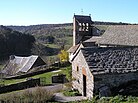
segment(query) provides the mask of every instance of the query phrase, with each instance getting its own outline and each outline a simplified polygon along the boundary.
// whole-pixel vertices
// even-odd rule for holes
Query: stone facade
[[[75,58],[74,59],[72,63],[72,74],[73,80],[72,84],[73,88],[79,90],[79,92],[83,95],[84,95],[83,88],[84,90],[83,83],[83,75],[87,76],[86,77],[86,96],[90,98],[94,97],[93,96],[93,92],[94,86],[93,76],[90,71],[86,61],[85,60],[83,55],[82,52],[79,52],[77,57]]]
[[[94,88],[95,86],[94,91],[96,93],[98,93],[100,88],[104,85],[108,86],[109,88],[118,87],[118,86],[124,84],[122,83],[126,83],[133,80],[138,80],[138,72],[131,72],[127,73],[115,73],[109,74],[111,73],[107,74],[94,75]]]

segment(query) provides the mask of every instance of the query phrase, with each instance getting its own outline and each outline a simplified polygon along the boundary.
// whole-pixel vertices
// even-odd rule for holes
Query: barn
[[[32,69],[39,66],[44,65],[45,65],[45,63],[39,56],[35,55],[27,56],[28,57],[20,56],[11,55],[9,60],[6,66],[5,67],[2,71],[2,73],[9,75],[15,75],[21,73],[26,73]]]

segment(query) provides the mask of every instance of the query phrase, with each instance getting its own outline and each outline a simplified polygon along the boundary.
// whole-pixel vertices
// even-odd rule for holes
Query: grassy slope
[[[65,50],[68,50],[72,45],[73,40],[72,35],[72,31],[71,33],[71,34],[70,34],[66,31],[71,30],[72,30],[72,26],[67,26],[63,27],[56,27],[53,29],[61,29],[61,31],[57,31],[57,35],[64,33],[65,33],[65,37],[59,38],[55,38],[61,41],[65,41]],[[62,46],[57,44],[58,43],[54,43],[52,44],[43,44],[51,48],[59,48]],[[51,35],[56,33],[51,31],[50,35],[51,33]],[[67,30],[63,32],[62,30],[64,30],[65,29]],[[67,36],[70,35],[71,35],[71,36]],[[38,36],[37,34],[36,36]]]

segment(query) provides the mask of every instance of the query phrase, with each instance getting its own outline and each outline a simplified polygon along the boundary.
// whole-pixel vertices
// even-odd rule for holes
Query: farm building
[[[72,64],[72,77],[73,79],[72,84],[73,88],[79,90],[80,93],[84,96],[89,97],[87,98],[92,98],[94,94],[98,93],[102,96],[108,96],[111,94],[110,89],[114,87],[117,87],[122,84],[125,83],[130,82],[128,81],[138,80],[138,29],[138,25],[127,25],[109,26],[105,32],[101,35],[101,34],[100,30],[96,30],[94,26],[91,24],[93,23],[90,16],[79,16],[74,15],[73,22],[73,46],[68,50],[69,54],[69,60]]]
[[[14,75],[20,73],[25,73],[36,67],[43,65],[45,65],[45,62],[38,56],[34,55],[26,57],[24,57],[12,55],[11,57],[10,55],[10,59],[8,63],[3,70],[2,73],[9,75]]]

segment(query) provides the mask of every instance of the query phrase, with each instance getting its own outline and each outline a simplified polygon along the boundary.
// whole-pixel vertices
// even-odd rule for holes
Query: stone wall
[[[30,72],[25,74],[19,74],[20,75],[10,76],[2,79],[11,80],[11,79],[21,79],[22,78],[30,77],[35,75],[41,74],[46,72],[49,72],[54,70],[57,70],[57,68],[50,68],[47,65],[40,66],[33,69],[38,69],[38,71],[35,71],[35,72]],[[42,69],[42,70],[39,70],[39,69]],[[45,68],[43,69],[43,68]]]
[[[66,75],[62,74],[58,75],[56,75],[52,76],[52,83],[65,83],[66,81]]]
[[[14,84],[8,85],[1,87],[0,88],[0,93],[4,93],[13,91],[20,90],[32,87],[39,86],[40,86],[40,78],[36,79],[26,80],[26,81]]]
[[[94,77],[94,81],[95,93],[97,93],[99,88],[104,85],[105,85],[111,88],[116,87],[117,87],[122,84],[125,83],[126,83],[133,80],[138,80],[138,72],[132,72],[128,73],[115,73],[109,74],[111,73],[107,74],[95,75]]]
[[[83,73],[82,69],[85,69],[86,73],[86,96],[90,98],[94,97],[93,96],[93,91],[94,87],[93,80],[93,76],[90,71],[86,61],[85,60],[83,55],[82,52],[79,52],[75,59],[73,60],[72,65],[72,71],[73,83],[72,81],[73,85],[72,83],[73,88],[79,90],[79,92],[83,95],[84,95],[83,90],[83,75],[82,71]]]

